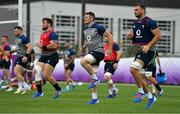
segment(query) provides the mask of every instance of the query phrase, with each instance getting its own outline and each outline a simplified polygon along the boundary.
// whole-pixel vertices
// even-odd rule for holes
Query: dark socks
[[[42,86],[41,82],[36,82],[37,92],[42,92]]]
[[[56,84],[53,85],[56,90],[61,90],[60,86],[56,83]]]
[[[161,92],[161,88],[159,84],[156,84],[155,86],[159,92],[160,90]]]

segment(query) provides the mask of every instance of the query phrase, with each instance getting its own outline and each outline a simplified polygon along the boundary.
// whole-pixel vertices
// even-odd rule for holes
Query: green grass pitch
[[[135,85],[122,84],[117,84],[117,87],[119,90],[118,94],[116,98],[110,99],[105,98],[108,94],[107,90],[107,86],[104,84],[99,84],[98,87],[98,93],[100,101],[100,103],[99,104],[91,105],[87,105],[87,101],[91,98],[90,90],[87,89],[87,84],[83,84],[82,86],[78,86],[74,92],[71,91],[67,93],[62,93],[61,97],[58,99],[52,99],[53,94],[54,96],[54,91],[53,87],[49,84],[46,84],[43,88],[44,92],[44,96],[36,99],[32,99],[31,97],[34,92],[35,91],[29,91],[27,94],[23,95],[14,95],[14,91],[12,92],[7,92],[3,90],[0,90],[0,113],[139,113],[180,113],[180,87],[178,86],[163,86],[164,91],[164,95],[160,97],[157,97],[157,100],[150,110],[146,110],[145,108],[146,102],[145,98],[141,103],[135,104],[132,102],[133,98],[133,94],[137,91],[137,89]],[[64,83],[59,82],[62,87],[65,87]]]

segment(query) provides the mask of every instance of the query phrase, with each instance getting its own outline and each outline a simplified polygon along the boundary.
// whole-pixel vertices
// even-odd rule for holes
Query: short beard
[[[43,31],[44,29],[44,31],[48,29],[49,28],[42,28]]]

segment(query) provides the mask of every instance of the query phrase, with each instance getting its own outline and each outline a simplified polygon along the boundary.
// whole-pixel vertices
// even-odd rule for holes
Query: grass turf
[[[176,86],[172,87],[165,86],[163,87],[164,91],[164,95],[162,97],[158,97],[157,100],[150,110],[146,110],[145,108],[146,104],[147,103],[145,99],[140,103],[136,104],[132,102],[133,98],[133,94],[137,91],[137,88],[133,85],[122,84],[118,84],[117,87],[119,90],[118,94],[116,98],[110,99],[104,97],[108,95],[107,90],[107,86],[104,84],[99,84],[98,89],[98,93],[100,101],[100,103],[99,104],[91,105],[87,105],[87,101],[91,98],[90,90],[87,89],[87,84],[81,85],[83,86],[78,86],[74,92],[71,91],[66,93],[62,93],[61,97],[58,99],[51,99],[54,94],[54,90],[50,84],[46,84],[43,88],[44,92],[44,96],[36,99],[32,99],[31,97],[34,92],[35,91],[29,91],[27,94],[23,95],[14,95],[14,91],[12,92],[7,92],[3,90],[0,90],[0,113],[180,113],[180,87]],[[59,84],[63,87],[66,86],[62,83]]]

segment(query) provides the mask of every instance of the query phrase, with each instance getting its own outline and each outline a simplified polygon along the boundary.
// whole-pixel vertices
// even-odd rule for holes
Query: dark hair
[[[46,17],[41,20],[43,21],[48,21],[46,22],[50,23],[51,27],[53,24],[53,23],[52,19]]]
[[[9,37],[5,35],[6,36],[0,36],[6,38],[8,41]]]
[[[21,26],[17,26],[13,28],[16,29],[23,31],[23,28]]]
[[[89,15],[93,17],[93,21],[95,18],[95,14],[94,13],[90,11],[91,12],[86,12],[85,15]]]
[[[142,10],[143,8],[145,12],[146,10],[146,6],[144,4],[140,3],[136,3],[135,6],[138,6],[142,8]]]

